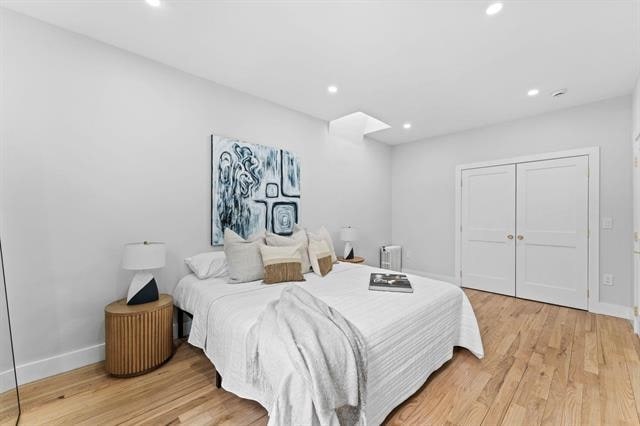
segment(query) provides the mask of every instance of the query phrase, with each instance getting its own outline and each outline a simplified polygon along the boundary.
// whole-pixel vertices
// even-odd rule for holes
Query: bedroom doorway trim
[[[456,166],[455,171],[455,281],[460,287],[461,263],[461,199],[462,195],[461,186],[463,170],[513,164],[581,156],[588,156],[589,175],[588,177],[589,189],[588,201],[589,211],[588,225],[589,229],[588,248],[588,311],[598,313],[630,319],[631,308],[607,303],[600,301],[599,282],[599,257],[600,237],[599,233],[600,213],[600,147],[593,147],[539,154],[460,165]]]

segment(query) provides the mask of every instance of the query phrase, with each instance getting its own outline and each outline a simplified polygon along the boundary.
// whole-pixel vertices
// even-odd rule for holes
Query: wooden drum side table
[[[365,261],[366,260],[362,257],[358,256],[354,256],[354,258],[352,259],[346,259],[343,257],[338,257],[338,260],[342,262],[345,262],[357,264],[364,263]]]
[[[173,304],[172,297],[166,294],[161,294],[158,301],[137,305],[127,305],[125,298],[112,303],[105,308],[105,368],[109,374],[120,377],[128,377],[143,374],[160,366],[173,355]]]

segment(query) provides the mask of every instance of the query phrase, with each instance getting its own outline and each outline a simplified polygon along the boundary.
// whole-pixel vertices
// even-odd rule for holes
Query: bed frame
[[[176,306],[177,312],[177,318],[178,338],[182,339],[182,338],[186,337],[184,333],[184,317],[185,315],[192,319],[193,319],[193,315],[188,312],[183,310]],[[216,368],[215,386],[219,389],[221,388],[222,378],[217,369]]]

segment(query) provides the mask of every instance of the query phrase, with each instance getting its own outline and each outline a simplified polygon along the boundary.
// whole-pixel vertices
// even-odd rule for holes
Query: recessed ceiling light
[[[338,87],[334,85],[329,85],[327,89],[329,93],[334,94],[338,92]]]
[[[403,124],[403,128],[406,129],[410,129],[412,127],[411,123],[407,122]]]
[[[503,3],[499,2],[495,2],[488,6],[486,10],[486,14],[490,16],[495,15],[501,11],[503,7]]]
[[[147,4],[153,7],[159,7],[160,5],[160,0],[145,0]]]
[[[528,96],[533,97],[538,95],[539,94],[539,90],[534,88],[535,89],[530,89],[527,93]]]

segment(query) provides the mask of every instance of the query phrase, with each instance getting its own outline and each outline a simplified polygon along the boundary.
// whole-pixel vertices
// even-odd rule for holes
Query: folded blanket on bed
[[[250,367],[246,370],[253,375],[247,379],[261,388],[272,398],[268,407],[269,415],[269,425],[348,425],[365,424],[364,412],[367,364],[365,343],[361,333],[339,313],[299,286],[291,285],[283,290],[279,299],[269,304],[249,333],[248,346]]]

